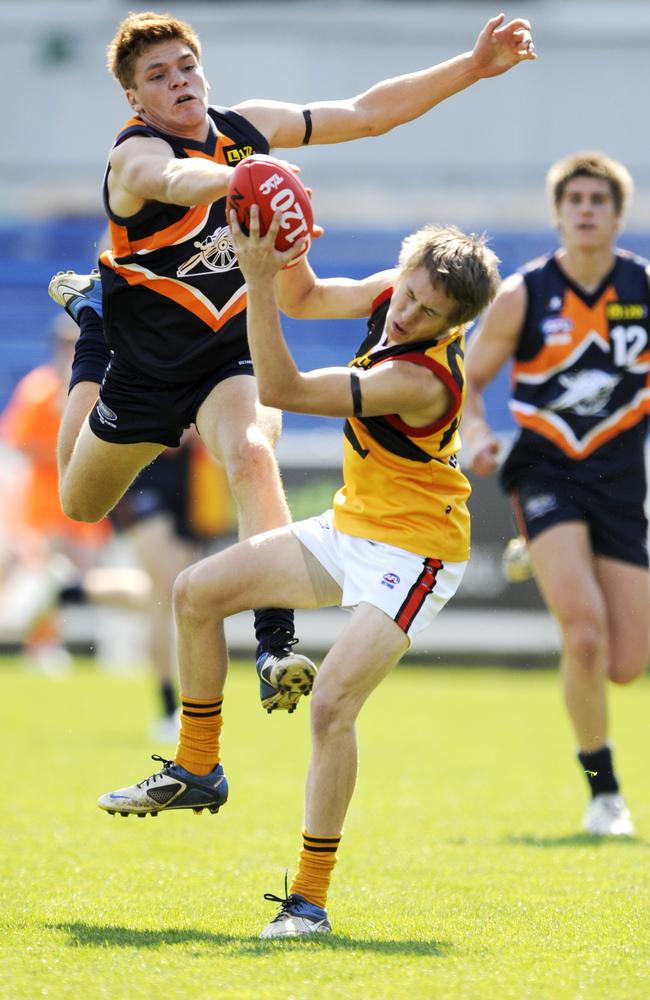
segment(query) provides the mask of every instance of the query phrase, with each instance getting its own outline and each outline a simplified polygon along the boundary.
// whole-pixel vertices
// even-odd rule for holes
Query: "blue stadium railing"
[[[65,218],[0,226],[0,409],[5,405],[14,386],[25,373],[48,357],[50,325],[58,309],[47,296],[47,284],[54,271],[69,268],[85,273],[96,263],[97,241],[103,229],[103,220],[99,218]],[[390,266],[396,259],[404,232],[393,230],[373,230],[328,228],[326,236],[314,244],[311,255],[315,269],[323,276],[345,275],[361,277]],[[299,366],[304,369],[345,363],[364,336],[363,321],[299,321],[287,319],[283,322],[286,334]],[[504,277],[526,261],[553,248],[554,238],[551,232],[495,232],[491,233],[491,245],[502,261],[501,271]],[[495,430],[507,431],[511,426],[507,405],[507,373],[503,374],[488,390],[486,401]],[[327,419],[287,414],[284,429],[309,429],[328,423]],[[633,233],[621,243],[650,258],[650,234]]]

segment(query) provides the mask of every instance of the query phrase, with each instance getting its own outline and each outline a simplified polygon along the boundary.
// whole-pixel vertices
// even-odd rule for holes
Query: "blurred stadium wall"
[[[526,0],[505,6],[506,16],[528,16],[533,24],[539,61],[477,86],[445,103],[435,113],[384,137],[294,154],[316,192],[316,206],[324,222],[411,225],[432,215],[449,217],[458,222],[519,228],[546,224],[541,187],[547,163],[576,148],[600,147],[627,163],[638,182],[637,221],[650,227],[650,146],[643,137],[650,66],[650,4],[645,0]],[[300,102],[352,96],[382,78],[422,68],[471,48],[482,24],[499,9],[495,2],[423,2],[369,0],[313,2],[173,2],[142,5],[169,11],[192,22],[202,36],[204,63],[215,103],[229,105],[253,96]],[[105,70],[105,50],[119,20],[136,4],[122,0],[3,0],[1,51],[7,94],[2,106],[1,190],[0,215],[101,209],[98,193],[106,151],[127,110],[120,89]]]
[[[577,148],[598,148],[624,161],[635,178],[637,191],[621,243],[650,257],[650,147],[644,133],[650,66],[650,2],[644,0],[529,0],[506,5],[506,17],[527,16],[532,22],[539,60],[500,78],[479,83],[422,118],[382,137],[336,146],[291,151],[313,191],[316,214],[328,234],[314,245],[312,259],[319,273],[361,276],[392,264],[405,233],[431,220],[489,232],[505,275],[527,259],[554,247],[543,186],[547,166]],[[21,375],[46,357],[49,326],[57,310],[45,294],[50,275],[60,268],[87,270],[94,264],[102,226],[100,190],[107,149],[129,110],[121,91],[105,69],[105,50],[119,20],[137,4],[110,0],[0,0],[3,30],[0,45],[6,96],[1,106],[0,185],[0,407]],[[352,96],[380,79],[432,65],[472,47],[480,28],[498,9],[493,2],[384,2],[380,0],[174,3],[146,4],[190,21],[200,33],[212,102],[229,105],[254,96],[299,102]],[[507,585],[499,569],[501,550],[513,531],[508,507],[493,483],[476,482],[472,506],[474,521],[473,557],[460,593],[416,651],[433,657],[503,655],[524,663],[555,655],[558,639],[533,584]],[[323,509],[337,484],[341,442],[336,422],[288,415],[280,455],[295,517]],[[342,362],[361,338],[358,323],[286,323],[288,338],[302,368]],[[492,420],[506,439],[511,432],[505,376],[492,387],[487,400]],[[330,641],[332,626],[324,616],[309,621],[307,632],[316,647]],[[232,639],[246,648],[251,629],[234,626]]]

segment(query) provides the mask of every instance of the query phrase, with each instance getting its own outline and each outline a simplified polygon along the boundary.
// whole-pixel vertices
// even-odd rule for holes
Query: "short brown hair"
[[[624,165],[600,152],[587,151],[572,154],[555,163],[549,170],[547,176],[547,189],[553,205],[556,209],[561,202],[567,183],[577,177],[585,176],[608,182],[617,215],[622,215],[633,192],[634,184],[630,174]]]
[[[140,55],[151,45],[164,41],[178,39],[185,43],[192,51],[200,63],[201,47],[197,34],[189,24],[175,18],[169,14],[160,14],[150,11],[136,13],[131,12],[119,25],[116,33],[107,50],[107,61],[109,70],[125,90],[134,85],[134,76],[135,64]]]
[[[406,274],[422,266],[427,269],[431,283],[435,287],[440,287],[456,303],[450,319],[453,325],[459,325],[471,321],[489,305],[495,295],[500,283],[499,258],[488,248],[486,235],[466,234],[454,226],[429,225],[403,239],[397,266]]]

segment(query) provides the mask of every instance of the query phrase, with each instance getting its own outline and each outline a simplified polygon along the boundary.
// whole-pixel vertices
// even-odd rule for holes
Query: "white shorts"
[[[395,621],[410,640],[429,625],[457,590],[462,580],[467,562],[444,562],[433,557],[420,556],[391,545],[339,532],[333,525],[333,513],[330,509],[321,515],[291,524],[293,532],[337,583],[342,590],[341,605],[349,607],[365,602],[379,608]]]

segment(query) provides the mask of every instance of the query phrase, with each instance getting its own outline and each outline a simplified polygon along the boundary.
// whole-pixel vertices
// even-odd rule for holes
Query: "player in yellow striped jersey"
[[[103,187],[104,204],[111,230],[111,247],[100,258],[105,344],[89,338],[83,324],[73,371],[73,382],[59,442],[59,489],[63,511],[74,520],[98,521],[114,506],[137,474],[165,449],[177,445],[183,428],[195,424],[208,450],[224,464],[238,513],[241,538],[284,524],[290,519],[274,451],[281,429],[280,414],[259,406],[246,337],[246,287],[236,259],[225,214],[226,192],[235,165],[250,154],[310,145],[342,143],[387,132],[418,117],[481,80],[498,76],[536,57],[528,20],[497,15],[486,22],[472,49],[438,65],[381,81],[354,97],[301,104],[252,98],[229,108],[208,104],[209,87],[201,63],[201,42],[191,26],[168,14],[145,11],[128,13],[107,49],[110,70],[122,87],[131,112],[110,150]],[[280,685],[288,666],[307,694],[315,671],[312,664],[293,650],[295,641],[292,610],[273,607],[256,609],[257,666],[262,704],[269,711],[295,709],[299,694]],[[56,301],[72,303],[80,280],[64,276],[51,286]],[[99,284],[96,276],[80,283],[82,290]]]
[[[498,261],[481,237],[467,236],[455,228],[428,227],[403,240],[398,267],[361,280],[317,279],[306,260],[287,270],[280,269],[304,247],[283,254],[273,250],[279,219],[261,239],[254,208],[249,239],[243,236],[232,214],[233,239],[248,287],[249,341],[262,403],[293,411],[345,418],[344,486],[335,497],[331,512],[258,535],[181,573],[174,588],[184,720],[176,758],[142,783],[101,796],[99,806],[111,812],[156,813],[166,808],[220,808],[228,792],[219,758],[220,712],[227,667],[223,619],[272,598],[279,607],[313,608],[338,604],[354,608],[349,623],[324,660],[314,684],[311,708],[313,750],[307,783],[303,846],[297,871],[286,899],[270,896],[282,906],[261,936],[271,938],[330,931],[325,905],[330,878],[356,775],[355,719],[368,696],[399,660],[416,634],[431,623],[460,585],[469,554],[468,483],[458,465],[459,423],[465,391],[463,364],[465,325],[490,303],[499,284]],[[290,313],[300,317],[369,317],[367,337],[348,367],[299,372],[284,339],[278,314],[275,285]]]

